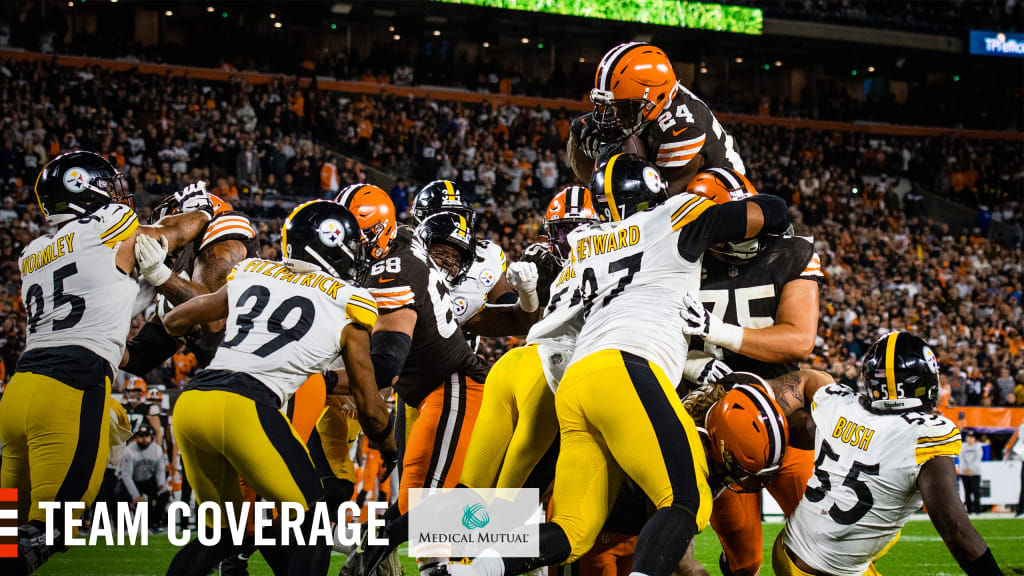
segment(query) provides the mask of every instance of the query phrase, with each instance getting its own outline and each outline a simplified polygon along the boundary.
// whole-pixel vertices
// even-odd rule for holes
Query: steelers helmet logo
[[[463,315],[468,309],[468,304],[465,298],[457,297],[454,301],[454,310],[456,315],[459,316]]]
[[[480,279],[484,285],[488,287],[494,284],[496,279],[494,273],[490,270],[484,270],[480,275]]]
[[[318,234],[322,243],[327,246],[336,247],[343,242],[345,238],[345,232],[343,227],[339,221],[333,218],[324,220],[318,227]]]
[[[78,193],[85,190],[90,181],[90,177],[87,171],[78,167],[73,167],[64,172],[63,183],[67,190],[74,193]]]
[[[642,176],[647,187],[651,190],[657,192],[661,190],[662,186],[662,179],[655,168],[648,166],[643,169]]]
[[[930,347],[926,346],[923,349],[923,353],[925,361],[928,367],[930,372],[937,374],[939,373],[939,368],[937,359]]]

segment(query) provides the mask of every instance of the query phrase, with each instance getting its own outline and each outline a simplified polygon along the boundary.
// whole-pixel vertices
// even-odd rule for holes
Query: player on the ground
[[[405,419],[406,412],[400,412],[399,440],[405,436],[398,502],[388,512],[387,536],[395,546],[406,540],[407,523],[399,521],[408,510],[409,487],[454,487],[460,476],[469,440],[480,405],[487,368],[469,347],[456,321],[447,278],[457,275],[471,257],[468,220],[455,213],[440,213],[423,222],[417,232],[397,226],[395,209],[389,196],[380,188],[366,184],[352,184],[340,192],[336,200],[353,212],[370,243],[370,257],[374,262],[367,285],[381,313],[371,339],[371,351],[378,388],[393,387],[405,404],[416,409],[413,423]],[[373,546],[374,555],[366,555],[362,546],[346,563],[346,569],[361,572],[368,561],[371,570],[380,559],[376,554],[383,548]]]
[[[124,303],[135,301],[141,285],[131,274],[136,264],[134,245],[140,236],[164,237],[169,247],[177,248],[192,240],[212,216],[212,205],[205,193],[178,194],[187,212],[154,226],[139,226],[123,176],[104,158],[91,152],[77,151],[60,155],[42,168],[34,188],[40,208],[55,231],[37,238],[24,248],[19,261],[28,328],[27,343],[17,368],[0,401],[0,444],[3,448],[0,488],[19,488],[18,558],[0,560],[0,574],[30,574],[55,552],[64,549],[65,534],[55,527],[56,542],[45,544],[44,512],[37,504],[44,501],[81,501],[90,506],[100,487],[109,451],[108,437],[110,384],[122,355],[130,327],[132,308]]]
[[[698,170],[718,167],[731,169],[742,174],[745,169],[732,137],[724,130],[707,105],[677,80],[668,56],[658,47],[642,42],[627,42],[614,47],[605,54],[598,66],[590,97],[595,106],[593,113],[576,118],[573,122],[568,143],[568,157],[576,175],[583,182],[589,181],[592,167],[600,155],[618,150],[639,153],[657,166],[667,183],[669,196],[682,192]],[[635,135],[640,143],[629,142]]]
[[[476,213],[456,183],[446,180],[436,180],[423,187],[415,198],[411,211],[414,225],[418,226],[427,218],[441,212],[456,213],[467,220],[473,245],[473,257],[468,268],[451,279],[451,295],[457,322],[468,333],[480,336],[504,336],[526,334],[528,327],[540,317],[540,306],[536,297],[536,275],[532,267],[526,262],[513,263],[508,269],[504,252],[497,244],[473,237]]]
[[[273,502],[297,502],[307,510],[324,495],[319,477],[307,452],[280,408],[311,374],[320,372],[339,356],[345,360],[349,393],[354,396],[363,428],[377,442],[392,443],[393,420],[377,391],[370,355],[370,333],[378,317],[371,295],[354,283],[364,272],[366,243],[356,220],[345,208],[329,201],[317,200],[297,206],[282,227],[282,262],[248,258],[237,265],[227,284],[215,293],[196,297],[166,313],[163,324],[170,334],[177,337],[202,324],[227,318],[226,333],[209,368],[195,375],[179,398],[174,408],[175,436],[198,500],[240,504],[243,498],[237,479],[240,475],[258,494]],[[167,573],[205,575],[234,548],[230,538],[225,536],[215,546],[205,547],[196,539],[178,552]],[[321,543],[315,546],[294,546],[290,551],[288,573],[324,574],[329,564],[330,545]],[[280,551],[261,550],[265,556],[280,556]],[[307,531],[313,516],[307,514],[304,527]]]
[[[767,379],[795,370],[796,363],[809,357],[817,334],[819,281],[823,279],[819,257],[808,239],[789,235],[768,236],[713,246],[704,259],[699,299],[688,296],[684,317],[687,323],[683,330],[692,337],[684,378],[701,385],[721,370],[719,360],[730,370],[750,372]],[[762,534],[760,493],[727,491],[715,500],[711,523],[724,548],[719,565],[725,575],[756,576],[762,563]],[[767,488],[787,516],[796,508],[813,469],[813,451],[794,448],[787,451],[782,467]],[[745,176],[723,167],[700,172],[691,182],[686,191],[709,198],[719,204],[742,200],[758,193]]]
[[[545,307],[544,317],[531,328],[524,346],[509,350],[492,367],[488,375],[478,422],[471,440],[461,481],[467,487],[491,488],[547,487],[552,477],[555,452],[550,450],[550,465],[539,466],[558,436],[558,426],[555,412],[554,391],[571,358],[576,336],[582,323],[580,303],[571,307],[570,284],[573,271],[542,265],[537,268],[542,272],[540,286],[551,286],[544,290],[540,300]],[[569,186],[557,193],[549,203],[544,222],[547,245],[533,247],[538,263],[551,260],[563,266],[567,264],[570,251],[567,235],[580,226],[599,222],[593,207],[590,190],[580,186]],[[540,256],[541,252],[548,253],[547,259]]]
[[[684,294],[698,291],[700,262],[705,249],[720,242],[783,232],[790,222],[783,200],[762,195],[722,206],[700,196],[685,194],[668,197],[665,184],[654,165],[634,155],[616,154],[597,168],[591,183],[595,206],[604,223],[577,229],[569,237],[579,289],[572,297],[582,303],[583,322],[572,361],[560,382],[555,399],[560,428],[560,448],[552,499],[553,518],[540,526],[540,556],[532,559],[476,559],[495,574],[518,574],[540,566],[575,560],[591,547],[604,522],[624,473],[634,480],[657,508],[639,535],[631,572],[661,576],[671,574],[694,536],[706,524],[711,508],[707,461],[695,425],[679,403],[675,387],[680,379],[687,348],[681,315]]]
[[[903,525],[923,505],[956,561],[969,576],[1002,574],[985,542],[972,525],[958,495],[954,459],[961,450],[960,432],[950,420],[933,412],[939,389],[938,361],[924,340],[905,332],[891,332],[871,345],[863,360],[861,376],[864,390],[861,394],[838,384],[825,385],[810,395],[797,386],[782,402],[809,405],[813,419],[808,421],[808,430],[813,431],[816,457],[814,475],[803,498],[775,542],[773,560],[774,573],[785,576],[876,573],[872,564],[897,541]]]

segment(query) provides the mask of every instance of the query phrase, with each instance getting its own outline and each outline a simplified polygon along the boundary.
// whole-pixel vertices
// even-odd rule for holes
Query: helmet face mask
[[[553,253],[563,266],[569,257],[571,249],[568,240],[568,235],[578,227],[588,224],[600,222],[593,205],[592,194],[588,188],[581,186],[566,186],[553,197],[548,206],[544,219],[543,230]]]
[[[392,241],[397,235],[396,213],[391,197],[379,187],[364,183],[351,184],[339,192],[334,201],[344,207],[355,217],[362,234],[368,245],[367,252],[371,260],[378,260],[383,258],[389,253]]]
[[[603,97],[611,94],[594,89],[591,93],[591,98],[595,103],[592,117],[597,135],[605,143],[616,145],[641,131],[648,122],[645,117],[657,104],[646,99],[641,98],[617,99]]]
[[[595,106],[592,116],[597,135],[606,144],[619,144],[626,138],[639,132],[651,121],[657,118],[675,97],[679,86],[670,60],[662,50],[650,44],[642,42],[627,42],[614,47],[603,56],[596,70],[594,84],[590,97]]]

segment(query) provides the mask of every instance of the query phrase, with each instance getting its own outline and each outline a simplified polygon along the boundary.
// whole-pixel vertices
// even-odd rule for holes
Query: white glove
[[[211,220],[214,214],[214,209],[212,201],[206,189],[206,184],[203,180],[188,186],[182,190],[175,193],[175,197],[182,213],[186,213],[200,211],[206,214]]]
[[[731,368],[722,361],[715,358],[711,358],[703,360],[697,360],[698,363],[704,363],[700,371],[696,376],[695,383],[699,385],[714,384],[732,372]]]
[[[151,286],[159,286],[165,283],[172,274],[171,269],[164,263],[168,252],[168,241],[162,234],[159,242],[145,234],[137,234],[134,250],[139,273]]]
[[[684,321],[683,333],[692,336],[698,336],[708,343],[728,349],[734,352],[739,352],[743,337],[743,328],[730,324],[726,324],[719,318],[706,309],[700,301],[688,292],[683,299],[684,307],[680,313]]]
[[[512,288],[516,290],[519,295],[520,301],[520,307],[524,312],[531,313],[537,310],[539,306],[539,299],[536,291],[538,280],[538,273],[536,265],[531,262],[518,261],[513,263],[508,266],[506,273],[507,278]]]

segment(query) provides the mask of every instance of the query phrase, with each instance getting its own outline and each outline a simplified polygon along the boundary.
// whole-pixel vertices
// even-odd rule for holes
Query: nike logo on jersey
[[[672,131],[672,134],[674,137],[679,135],[686,131],[689,127],[684,127],[683,129],[677,130]]]
[[[378,278],[378,283],[386,283],[391,282],[395,280],[395,278],[380,278],[379,280]]]

